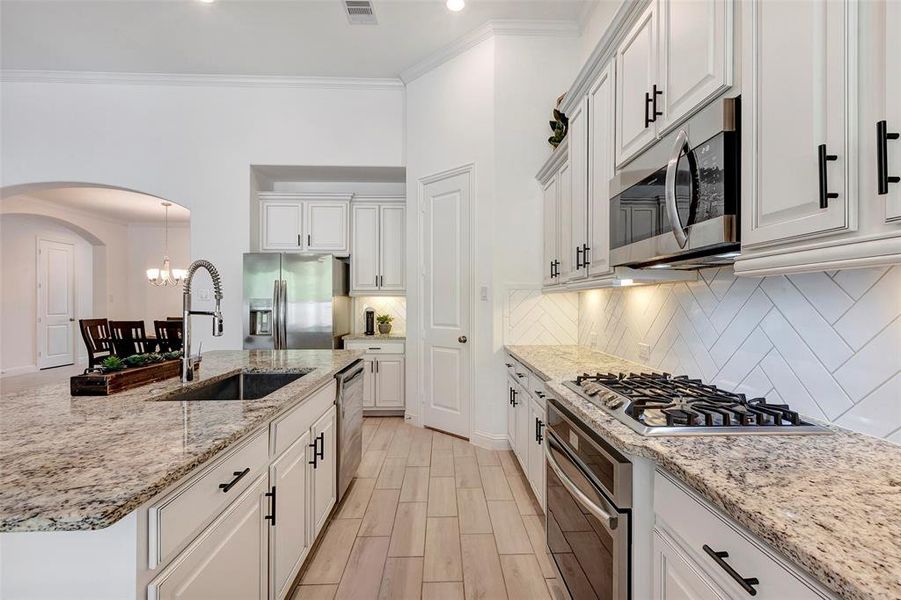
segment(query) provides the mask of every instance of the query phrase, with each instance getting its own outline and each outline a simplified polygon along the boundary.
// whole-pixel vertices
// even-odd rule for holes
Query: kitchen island
[[[901,466],[901,446],[829,425],[832,434],[810,435],[732,435],[646,438],[561,384],[583,373],[656,372],[652,368],[579,346],[506,346],[509,354],[545,381],[545,388],[551,397],[617,449],[630,456],[646,458],[759,539],[801,567],[833,594],[857,600],[901,598]]]
[[[298,452],[296,463],[305,465],[309,436],[320,432],[311,430],[313,417],[330,416],[328,455],[335,454],[334,375],[362,356],[362,351],[286,350],[278,351],[218,351],[205,353],[197,379],[185,385],[175,378],[106,397],[71,397],[68,384],[45,385],[3,396],[0,406],[0,550],[4,557],[0,580],[0,591],[20,598],[22,571],[34,570],[32,575],[57,578],[67,598],[89,590],[91,597],[123,597],[122,589],[129,589],[137,597],[164,595],[159,584],[145,593],[147,583],[182,550],[204,537],[197,532],[208,526],[211,531],[230,508],[229,502],[265,485],[267,470],[277,468],[278,456]],[[175,394],[244,372],[295,373],[303,376],[261,399],[170,401]],[[225,482],[194,497],[190,487],[212,473],[231,456],[248,471],[237,470],[233,485],[230,465]],[[44,565],[29,565],[24,555],[44,547],[54,549]],[[310,418],[302,412],[315,401],[317,414]],[[332,487],[331,499],[334,504],[334,472],[322,488]],[[308,549],[313,537],[306,530],[301,545]],[[80,564],[79,555],[96,564],[92,569]],[[105,573],[103,587],[91,579]],[[313,451],[326,454],[324,442]],[[265,513],[261,493],[257,505]],[[291,519],[283,505],[284,520]],[[290,570],[299,566],[296,556]]]

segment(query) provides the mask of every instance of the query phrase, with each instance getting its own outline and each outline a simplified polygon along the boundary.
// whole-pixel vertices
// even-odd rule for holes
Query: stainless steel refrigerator
[[[243,315],[244,349],[335,349],[341,347],[341,337],[351,331],[351,300],[349,296],[349,265],[346,259],[335,258],[331,255],[319,255],[288,253],[245,253],[244,258],[243,291]]]

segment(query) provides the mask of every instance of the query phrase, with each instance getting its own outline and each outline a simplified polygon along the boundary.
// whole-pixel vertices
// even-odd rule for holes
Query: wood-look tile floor
[[[483,449],[442,433],[406,425],[402,418],[366,418],[363,427],[363,458],[356,478],[325,531],[315,554],[308,558],[304,574],[291,600],[440,599],[527,600],[569,598],[545,549],[543,515],[512,452]]]

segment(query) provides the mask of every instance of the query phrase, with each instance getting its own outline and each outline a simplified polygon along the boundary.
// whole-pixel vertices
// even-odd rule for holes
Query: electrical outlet
[[[589,345],[593,347],[597,345],[598,335],[597,331],[595,330],[594,330],[590,332],[589,337]]]
[[[639,356],[639,360],[643,360],[646,361],[650,359],[650,355],[651,349],[649,344],[643,343],[639,343],[638,346]]]

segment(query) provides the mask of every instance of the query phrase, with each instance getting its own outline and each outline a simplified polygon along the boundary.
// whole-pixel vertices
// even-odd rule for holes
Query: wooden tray
[[[73,376],[70,380],[70,388],[72,396],[103,396],[135,388],[140,386],[174,377],[179,377],[181,373],[181,359],[173,359],[145,366],[128,368],[120,371],[105,373],[91,373]]]

